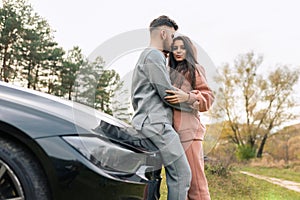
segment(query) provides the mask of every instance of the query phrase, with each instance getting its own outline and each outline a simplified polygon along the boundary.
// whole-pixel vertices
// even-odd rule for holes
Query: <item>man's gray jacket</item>
[[[131,96],[132,100],[132,103],[135,113],[132,120],[132,124],[137,130],[141,130],[142,125],[146,119],[152,124],[161,123],[165,123],[172,124],[172,118],[173,114],[172,109],[173,108],[185,111],[190,111],[192,110],[187,103],[175,104],[169,104],[164,98],[167,94],[164,90],[171,89],[175,89],[171,83],[166,65],[166,58],[162,52],[154,48],[147,48],[142,52],[133,72]]]

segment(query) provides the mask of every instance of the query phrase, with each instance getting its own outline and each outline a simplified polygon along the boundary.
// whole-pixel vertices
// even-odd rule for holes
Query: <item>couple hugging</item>
[[[179,26],[175,22],[175,21],[166,16],[161,16],[150,22],[150,45],[141,54],[133,72],[131,96],[134,110],[134,115],[132,121],[134,128],[142,132],[146,137],[150,139],[161,155],[166,174],[166,178],[168,190],[168,200],[205,200],[210,199],[207,181],[204,172],[204,166],[202,142],[205,132],[205,126],[201,123],[198,111],[203,112],[208,110],[212,105],[214,98],[213,94],[207,83],[204,68],[197,61],[197,50],[189,38],[185,36],[181,36],[173,37]],[[146,193],[147,199],[159,199],[160,175],[161,169],[157,169],[156,173],[158,181],[149,184]]]

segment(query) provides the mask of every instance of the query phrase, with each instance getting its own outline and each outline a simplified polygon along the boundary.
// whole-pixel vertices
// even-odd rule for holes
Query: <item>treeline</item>
[[[270,140],[266,146],[266,153],[267,153],[275,160],[284,160],[286,164],[287,163],[300,160],[300,148],[299,144],[300,138],[300,124],[296,124],[294,125],[288,126],[277,132],[268,139]]]
[[[83,55],[80,47],[76,46],[69,50],[64,50],[55,40],[53,33],[54,33],[46,19],[39,15],[26,0],[3,0],[0,10],[0,80],[3,81],[13,83],[29,88],[80,102],[101,110],[109,114],[119,115],[118,107],[114,106],[115,110],[112,111],[111,102],[116,90],[122,86],[119,75],[115,70],[108,70],[104,68],[105,62],[99,56],[95,61],[91,62]],[[123,120],[128,121],[130,117],[128,113],[123,114]],[[129,102],[122,105],[122,112],[125,112],[124,106],[129,108]]]

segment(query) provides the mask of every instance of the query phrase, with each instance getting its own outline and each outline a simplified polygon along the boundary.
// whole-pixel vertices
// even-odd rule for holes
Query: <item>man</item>
[[[168,95],[164,91],[170,89],[175,90],[170,81],[166,65],[166,59],[165,55],[170,51],[173,36],[178,27],[176,23],[167,16],[161,16],[152,21],[150,25],[150,46],[142,52],[133,72],[132,85],[132,102],[135,113],[132,120],[132,125],[144,135],[150,139],[161,155],[163,164],[165,166],[168,191],[168,200],[186,200],[187,194],[191,179],[191,174],[188,162],[187,160],[178,135],[172,127],[172,107],[180,110],[191,111],[188,104],[170,104],[163,98]],[[154,185],[149,185],[148,191],[149,195],[148,199],[159,199],[159,182]]]

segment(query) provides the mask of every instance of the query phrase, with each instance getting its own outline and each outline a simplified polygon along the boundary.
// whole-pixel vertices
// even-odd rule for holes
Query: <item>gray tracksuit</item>
[[[141,130],[142,134],[150,139],[159,150],[166,170],[167,183],[168,187],[168,200],[185,200],[191,179],[191,174],[188,162],[187,160],[178,135],[172,127],[172,107],[180,110],[191,111],[191,109],[188,104],[169,104],[163,99],[167,95],[165,91],[167,89],[174,89],[171,84],[166,66],[166,58],[162,52],[153,48],[147,48],[142,52],[133,72],[132,85],[132,103],[135,113],[132,120],[132,124],[137,130]]]

